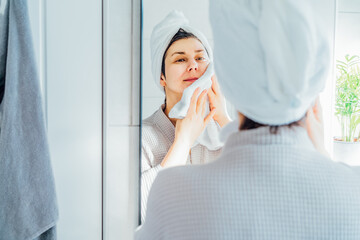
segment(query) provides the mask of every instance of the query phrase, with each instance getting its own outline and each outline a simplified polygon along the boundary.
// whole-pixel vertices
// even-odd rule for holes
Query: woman
[[[142,132],[142,176],[141,181],[142,197],[142,220],[145,216],[147,197],[153,181],[161,169],[180,165],[205,163],[214,160],[220,153],[222,147],[212,145],[209,138],[208,143],[195,142],[207,126],[208,136],[215,136],[219,134],[219,129],[230,121],[226,110],[225,101],[221,93],[215,76],[212,77],[212,88],[201,91],[198,87],[191,96],[190,105],[187,111],[187,115],[182,119],[170,118],[169,114],[176,104],[180,102],[186,89],[201,77],[207,69],[211,59],[211,50],[204,36],[196,30],[190,27],[181,13],[174,11],[156,26],[152,34],[152,56],[154,77],[157,84],[165,92],[165,103],[153,114],[143,121]],[[207,95],[209,99],[211,112],[207,114]],[[170,38],[170,42],[166,43],[165,37]],[[186,31],[182,28],[187,28],[193,32]]]

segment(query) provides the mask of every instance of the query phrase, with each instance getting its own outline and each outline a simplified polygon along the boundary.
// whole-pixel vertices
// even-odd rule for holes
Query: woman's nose
[[[198,63],[194,60],[193,60],[189,62],[188,71],[193,71],[196,70],[194,71],[198,70]]]

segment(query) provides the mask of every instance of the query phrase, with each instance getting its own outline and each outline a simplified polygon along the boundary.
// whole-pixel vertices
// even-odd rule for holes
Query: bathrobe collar
[[[155,112],[155,123],[163,134],[165,135],[170,142],[174,142],[175,136],[175,128],[173,124],[172,124],[170,120],[165,114],[163,110],[164,106],[164,104],[162,104],[159,109]]]
[[[283,126],[278,128],[278,133],[274,134],[270,132],[270,126],[247,130],[242,130],[231,134],[228,138],[224,147],[223,153],[231,152],[241,148],[245,148],[252,145],[257,145],[260,147],[274,145],[282,145],[295,146],[311,150],[315,150],[313,144],[308,136],[306,129],[302,127],[298,126],[291,126],[293,127]]]

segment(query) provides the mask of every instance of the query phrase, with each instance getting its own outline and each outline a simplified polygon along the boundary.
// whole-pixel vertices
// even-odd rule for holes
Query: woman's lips
[[[199,78],[188,78],[190,79],[186,79],[183,81],[190,82],[194,82]]]

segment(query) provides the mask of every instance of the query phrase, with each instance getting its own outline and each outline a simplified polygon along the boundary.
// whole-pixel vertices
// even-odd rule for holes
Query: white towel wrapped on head
[[[287,1],[279,0],[266,1],[258,0],[228,0],[220,1],[212,0],[210,4],[210,13],[215,45],[214,53],[215,69],[219,79],[219,83],[226,98],[233,104],[235,108],[249,118],[261,124],[276,125],[282,125],[297,121],[303,117],[320,92],[324,88],[327,77],[332,64],[332,50],[330,44],[333,29],[329,28],[328,19],[321,7],[333,1],[320,0],[316,4],[309,0],[291,0]]]

